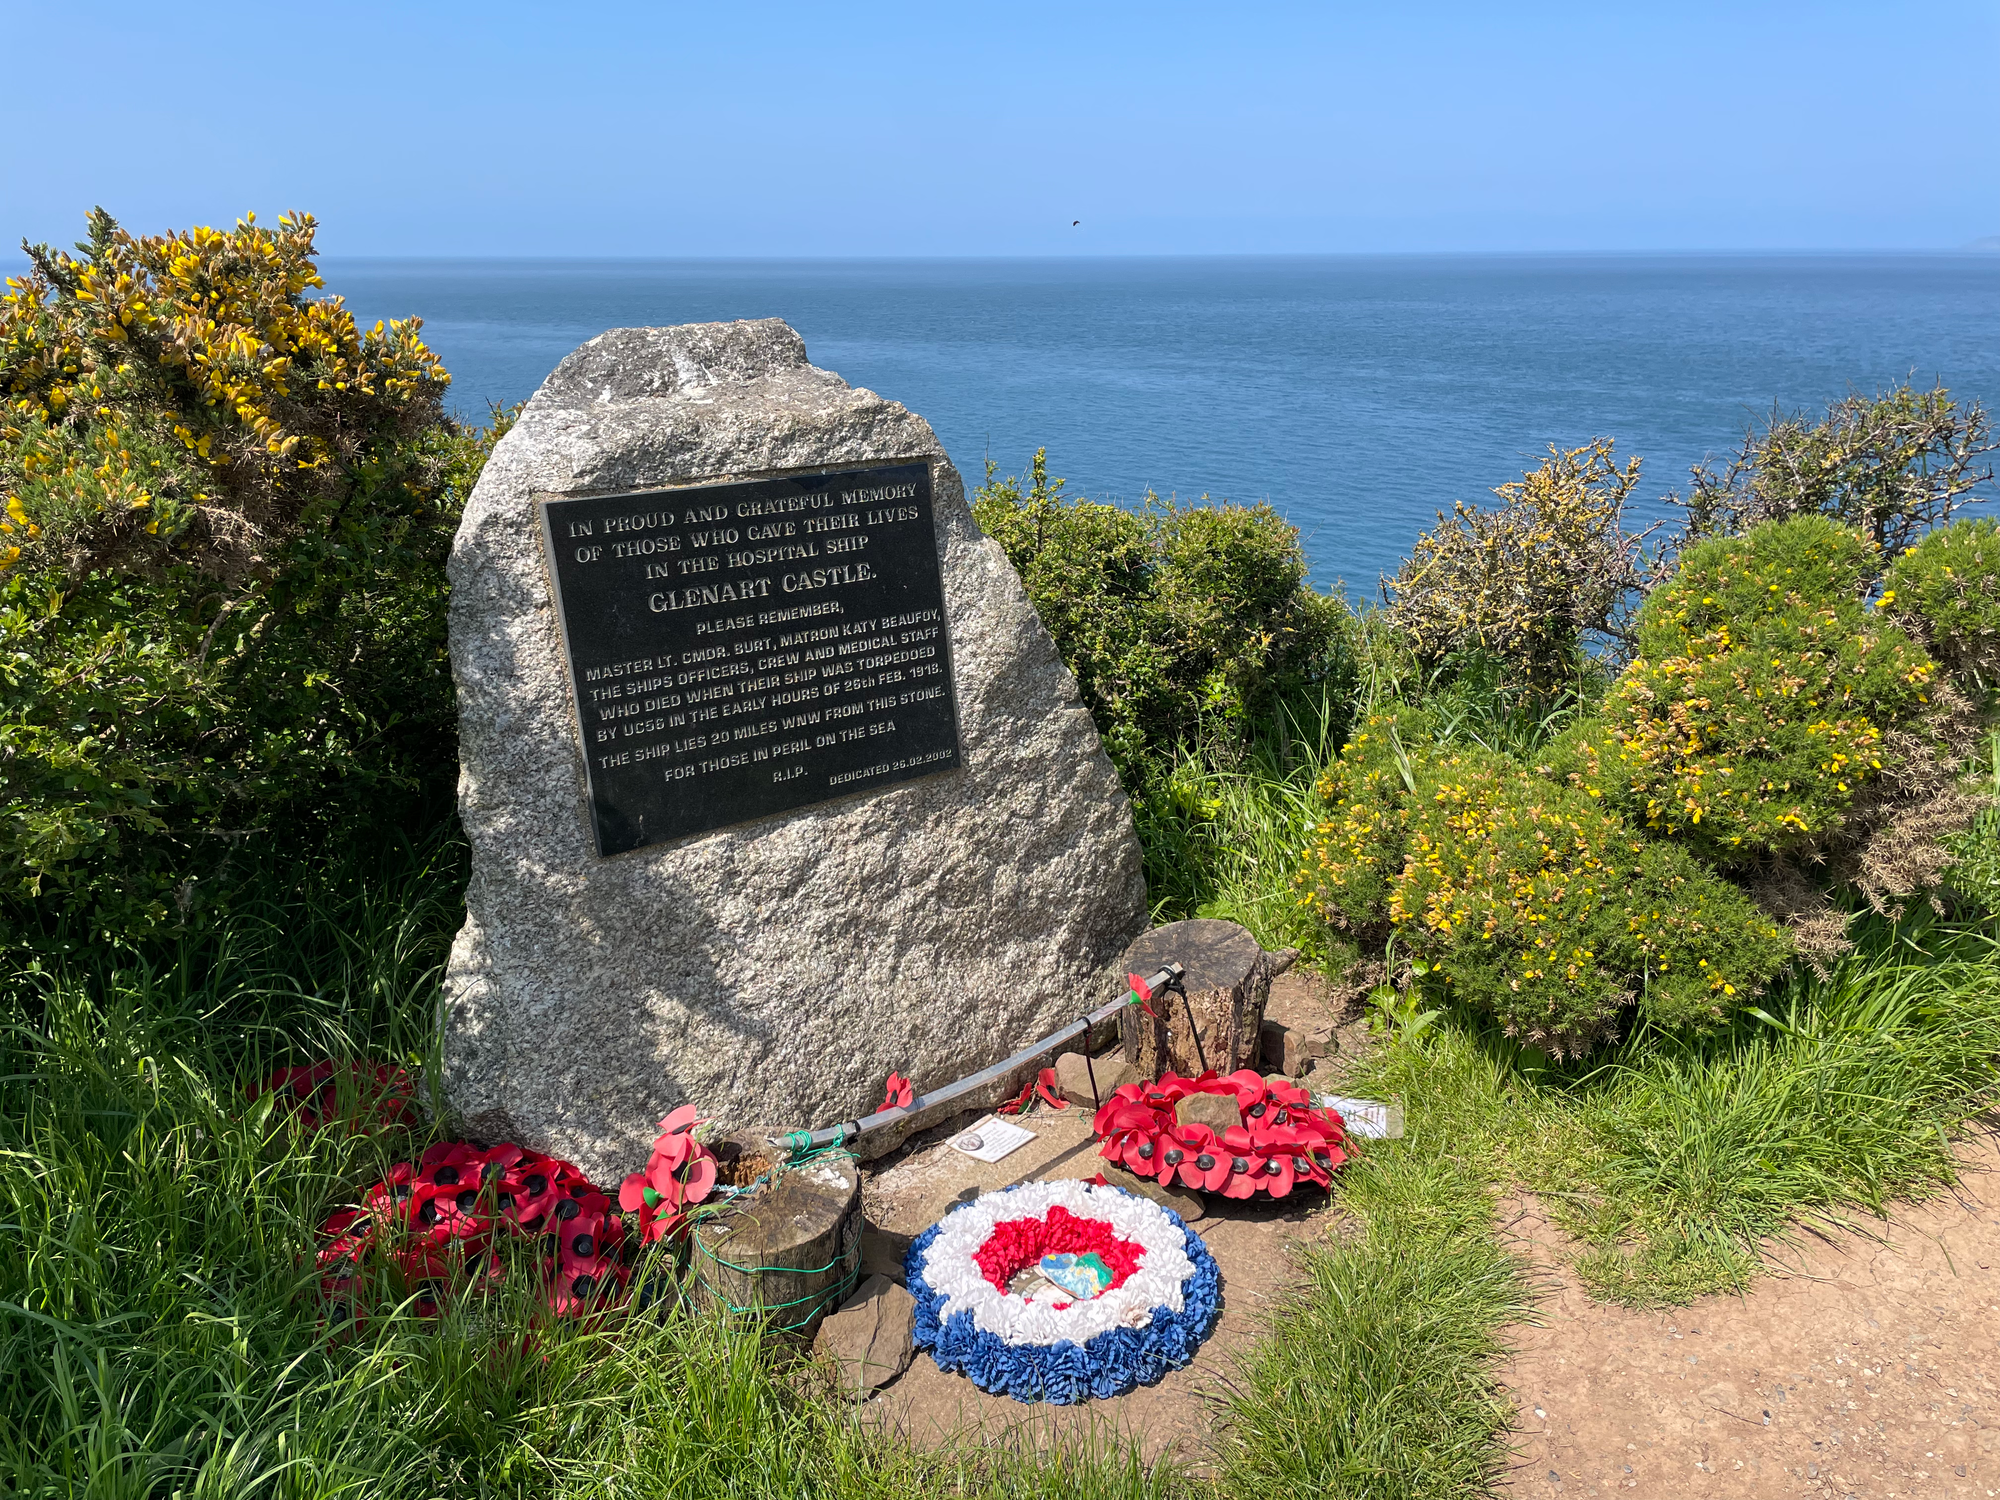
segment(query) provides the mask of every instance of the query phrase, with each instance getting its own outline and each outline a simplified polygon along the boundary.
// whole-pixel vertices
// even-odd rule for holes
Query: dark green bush
[[[9,524],[0,562],[0,945],[141,940],[204,924],[222,907],[244,844],[306,847],[334,827],[393,823],[452,783],[456,731],[445,642],[443,565],[461,501],[491,438],[452,426],[438,408],[446,377],[409,323],[363,333],[335,299],[312,300],[312,220],[135,240],[99,212],[80,259],[33,247],[35,269],[0,306],[0,389],[7,401],[0,467]]]
[[[974,516],[1006,553],[1077,682],[1129,791],[1140,797],[1181,743],[1239,743],[1253,722],[1284,695],[1321,678],[1340,661],[1350,622],[1343,604],[1309,588],[1298,532],[1268,505],[1181,505],[1152,501],[1142,511],[1065,496],[1062,480],[1047,478],[1045,452],[1036,452],[1025,492],[1017,478],[996,479],[992,465],[974,500]]]

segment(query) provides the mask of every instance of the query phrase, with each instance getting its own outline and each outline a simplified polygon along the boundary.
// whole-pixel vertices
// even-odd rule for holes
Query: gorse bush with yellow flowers
[[[1933,532],[1898,557],[1886,576],[1882,604],[1895,620],[1924,641],[1931,655],[1951,671],[1962,689],[1978,699],[1989,699],[2000,687],[2000,522],[1985,519],[1959,521]]]
[[[1644,533],[1628,534],[1622,527],[1624,503],[1639,480],[1640,459],[1618,465],[1610,439],[1567,450],[1552,447],[1544,464],[1494,491],[1502,506],[1485,510],[1459,503],[1428,532],[1393,579],[1385,580],[1390,622],[1428,660],[1474,649],[1499,660],[1537,684],[1548,685],[1568,675],[1586,645],[1623,642],[1631,606],[1652,567]]]
[[[1426,743],[1422,715],[1378,715],[1363,724],[1318,787],[1328,814],[1314,829],[1298,880],[1305,903],[1366,942],[1388,936],[1450,994],[1496,1017],[1507,1035],[1561,1057],[1584,1055],[1620,1032],[1629,1008],[1658,1025],[1698,1030],[1716,1026],[1759,995],[1790,957],[1791,945],[1772,918],[1682,850],[1647,838],[1600,801],[1493,750]]]
[[[483,458],[485,438],[460,431],[440,413],[447,377],[411,322],[361,330],[337,298],[317,298],[311,218],[136,238],[98,210],[76,255],[28,246],[32,268],[0,301],[0,489],[6,500],[0,552],[0,898],[8,941],[139,939],[206,920],[249,852],[346,820],[395,817],[404,797],[431,795],[449,777],[455,728],[444,642],[443,562],[463,492]]]
[[[1862,596],[1874,549],[1863,535],[1815,515],[1757,528],[1747,536],[1706,542],[1689,549],[1676,575],[1648,598],[1638,617],[1639,656],[1612,687],[1599,721],[1580,727],[1551,756],[1555,767],[1592,795],[1607,798],[1650,831],[1676,838],[1719,865],[1744,867],[1772,855],[1818,854],[1841,831],[1858,800],[1909,753],[1899,736],[1931,703],[1939,668],[1917,641]]]

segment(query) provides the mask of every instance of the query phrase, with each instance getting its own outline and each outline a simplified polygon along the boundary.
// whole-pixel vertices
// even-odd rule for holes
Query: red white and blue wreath
[[[906,1283],[916,1300],[915,1343],[930,1350],[940,1369],[964,1373],[982,1390],[1020,1400],[1065,1404],[1120,1395],[1188,1363],[1214,1326],[1218,1311],[1218,1268],[1200,1238],[1173,1211],[1122,1190],[1082,1181],[1026,1183],[961,1205],[916,1239],[905,1257]]]

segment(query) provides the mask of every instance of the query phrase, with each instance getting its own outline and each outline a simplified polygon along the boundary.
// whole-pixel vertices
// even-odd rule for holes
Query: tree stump
[[[1288,965],[1292,955],[1269,955],[1238,923],[1196,918],[1143,933],[1126,951],[1121,961],[1125,971],[1147,977],[1170,961],[1184,966],[1185,1004],[1178,994],[1157,994],[1149,1004],[1155,1016],[1150,1019],[1130,1005],[1120,1014],[1125,1057],[1145,1080],[1156,1079],[1167,1071],[1197,1077],[1205,1067],[1224,1074],[1256,1065],[1263,1013],[1272,977]],[[1199,1048],[1189,1021],[1190,1008],[1199,1032]]]
[[[696,1302],[718,1311],[757,1311],[776,1329],[810,1337],[826,1315],[838,1308],[857,1283],[861,1253],[860,1175],[856,1162],[842,1154],[829,1154],[794,1168],[781,1170],[717,1213],[702,1217],[693,1228],[689,1270]]]

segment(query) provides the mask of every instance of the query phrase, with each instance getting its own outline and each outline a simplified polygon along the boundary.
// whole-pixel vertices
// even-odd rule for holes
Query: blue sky
[[[329,254],[637,255],[897,255],[1956,247],[2000,230],[2000,2],[1860,5],[1060,4],[614,4],[33,5],[16,0],[3,10],[10,64],[0,107],[0,241],[74,239],[92,202],[144,231],[310,208]]]

